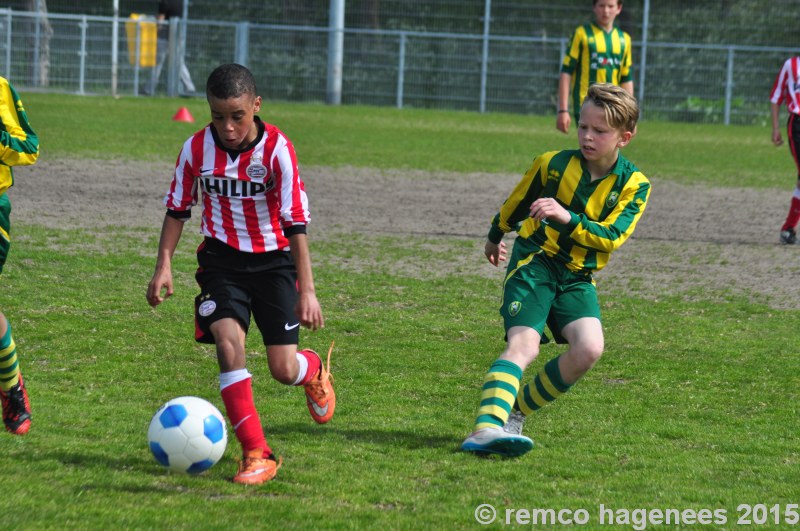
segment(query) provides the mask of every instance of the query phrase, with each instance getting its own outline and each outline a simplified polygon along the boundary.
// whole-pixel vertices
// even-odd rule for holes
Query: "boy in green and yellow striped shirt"
[[[597,362],[604,350],[604,339],[593,274],[607,264],[610,254],[628,239],[644,211],[650,192],[649,180],[618,151],[630,142],[636,131],[639,109],[636,100],[623,88],[607,83],[591,85],[581,108],[578,130],[579,149],[545,153],[537,158],[493,219],[485,248],[486,258],[495,266],[506,259],[506,248],[501,238],[508,232],[516,231],[517,235],[507,268],[501,312],[506,332],[507,347],[486,374],[473,433],[461,445],[462,450],[483,454],[494,453],[506,456],[522,455],[533,447],[533,441],[521,434],[524,418],[563,394]],[[558,341],[570,344],[567,351],[546,363],[530,383],[520,386],[523,371],[537,356],[546,325]]]
[[[11,204],[6,192],[13,183],[12,166],[33,164],[37,160],[39,153],[38,137],[29,124],[21,99],[11,84],[0,76],[0,272],[2,272],[10,246],[10,220]],[[4,315],[0,311],[0,402],[2,406],[3,419],[6,430],[17,435],[26,434],[30,427],[30,406],[28,397],[19,368],[15,343],[12,337],[11,327]]]

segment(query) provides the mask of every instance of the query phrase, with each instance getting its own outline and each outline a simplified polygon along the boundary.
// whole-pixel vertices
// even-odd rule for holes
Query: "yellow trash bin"
[[[137,30],[139,33],[139,67],[154,67],[156,63],[157,33],[157,25],[155,18],[133,13],[130,16],[130,20],[125,23],[129,57],[129,61],[131,65],[136,65],[136,54]]]

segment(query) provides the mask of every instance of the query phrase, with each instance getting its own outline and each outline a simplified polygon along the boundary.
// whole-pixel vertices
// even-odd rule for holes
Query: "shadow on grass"
[[[268,437],[295,435],[299,433],[311,436],[318,436],[322,435],[337,436],[345,440],[367,444],[375,444],[412,450],[438,448],[449,450],[458,451],[461,440],[450,435],[425,433],[418,431],[394,429],[367,428],[344,428],[333,425],[329,426],[318,426],[305,423],[271,424],[265,431]]]

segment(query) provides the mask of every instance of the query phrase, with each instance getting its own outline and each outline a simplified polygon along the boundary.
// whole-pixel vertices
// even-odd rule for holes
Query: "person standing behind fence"
[[[0,76],[0,273],[6,260],[10,246],[10,220],[11,204],[6,191],[13,183],[12,166],[33,164],[37,160],[39,153],[39,144],[38,137],[29,124],[21,99],[11,84]],[[29,431],[31,422],[30,403],[20,370],[15,343],[12,336],[11,326],[4,314],[0,311],[0,399],[4,424],[7,431],[16,435],[23,435]]]
[[[789,211],[780,231],[780,242],[784,244],[792,244],[797,242],[796,229],[800,216],[800,151],[800,88],[800,55],[786,60],[775,80],[771,93],[772,139],[775,146],[781,146],[783,142],[779,125],[779,114],[780,106],[785,100],[789,114],[787,125],[787,136],[791,153],[796,165],[798,176]]]
[[[182,0],[159,0],[157,18],[158,23],[157,38],[157,61],[147,85],[144,91],[146,95],[154,95],[160,76],[162,70],[168,54],[169,42],[169,26],[168,22],[170,18],[175,17],[180,18],[183,14],[183,5]],[[180,79],[186,92],[190,93],[194,93],[196,89],[184,60],[182,53],[178,59],[179,63],[179,71]]]
[[[615,19],[621,13],[623,0],[593,0],[594,22],[578,26],[571,37],[567,51],[562,64],[557,94],[558,104],[556,128],[567,135],[571,122],[571,113],[578,122],[581,106],[590,85],[605,82],[620,86],[633,96],[634,89],[631,67],[632,63],[631,40],[630,35],[614,26]],[[568,107],[571,93],[572,108]]]

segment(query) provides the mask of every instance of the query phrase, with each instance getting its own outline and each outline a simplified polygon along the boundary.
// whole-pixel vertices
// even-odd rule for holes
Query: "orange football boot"
[[[336,404],[336,398],[332,383],[334,379],[330,373],[330,358],[334,344],[333,341],[328,353],[327,364],[327,368],[320,363],[320,369],[315,377],[303,386],[307,397],[307,405],[310,413],[315,422],[322,424],[326,423],[333,417]],[[316,352],[306,349],[305,352],[309,352],[319,356]]]
[[[233,482],[246,485],[255,485],[262,484],[272,479],[276,476],[278,470],[282,465],[282,458],[277,462],[271,454],[270,457],[263,457],[263,449],[259,448],[244,452],[243,458],[240,462],[237,474],[233,478]]]

